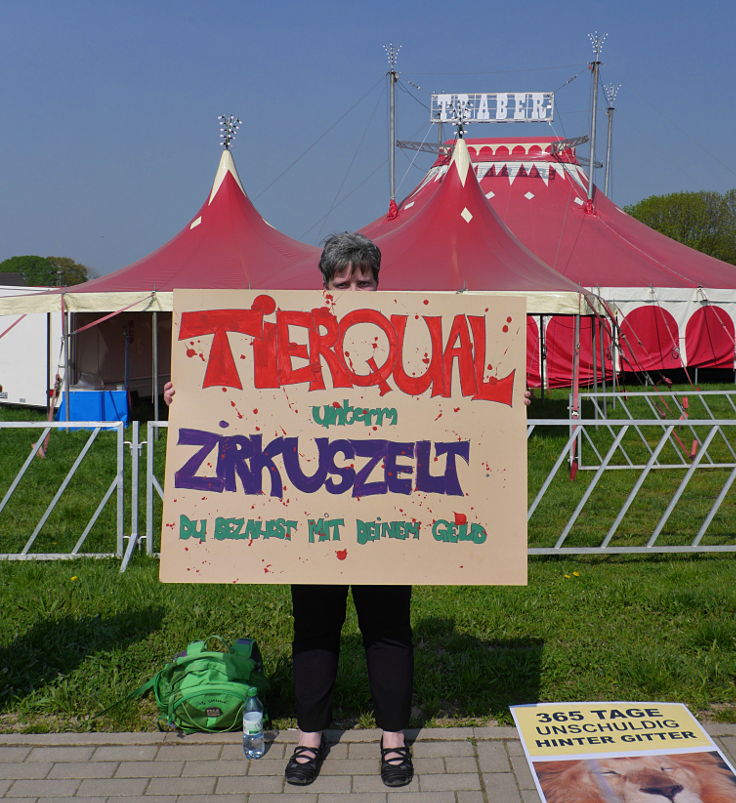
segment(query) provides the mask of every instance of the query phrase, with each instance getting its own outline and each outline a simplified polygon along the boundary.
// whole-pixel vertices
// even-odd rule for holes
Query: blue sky
[[[382,44],[399,43],[398,137],[434,141],[425,106],[431,92],[558,90],[555,126],[471,126],[468,136],[559,134],[573,137],[589,131],[591,49],[587,34],[606,31],[601,81],[622,86],[616,104],[611,197],[621,205],[652,195],[684,190],[725,190],[736,186],[733,32],[736,26],[736,7],[733,3],[642,0],[501,3],[398,0],[366,3],[227,0],[215,3],[163,0],[4,0],[0,6],[0,120],[0,259],[23,253],[69,256],[103,274],[122,267],[160,246],[186,224],[207,196],[220,154],[217,114],[235,114],[245,121],[232,149],[240,175],[255,205],[269,222],[293,237],[315,243],[332,231],[358,228],[384,212],[388,202],[386,61]],[[432,162],[431,156],[402,151],[397,154],[398,197],[408,193]],[[605,118],[601,111],[598,157],[604,156]]]

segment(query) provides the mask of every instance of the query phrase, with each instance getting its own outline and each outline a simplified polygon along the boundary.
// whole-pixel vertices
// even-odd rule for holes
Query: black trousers
[[[413,669],[413,650],[410,617],[411,586],[352,586],[352,592],[366,655],[369,682],[377,727],[389,731],[398,731],[408,727],[411,704]],[[311,732],[326,729],[331,721],[331,706],[338,664],[341,631],[345,618],[348,586],[293,585],[292,598],[294,622],[293,668],[297,721],[301,730]]]

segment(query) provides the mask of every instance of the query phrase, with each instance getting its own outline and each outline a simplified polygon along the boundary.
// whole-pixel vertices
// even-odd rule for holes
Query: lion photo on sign
[[[716,752],[690,754],[566,760],[535,762],[534,767],[547,803],[736,803],[736,778]]]

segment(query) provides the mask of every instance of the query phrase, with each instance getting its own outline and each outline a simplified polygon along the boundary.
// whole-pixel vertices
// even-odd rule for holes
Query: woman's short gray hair
[[[370,270],[377,284],[381,261],[381,251],[370,239],[359,233],[345,232],[331,235],[325,241],[323,251],[318,265],[323,276],[323,283],[325,287],[334,277],[350,263],[355,268],[365,271]]]

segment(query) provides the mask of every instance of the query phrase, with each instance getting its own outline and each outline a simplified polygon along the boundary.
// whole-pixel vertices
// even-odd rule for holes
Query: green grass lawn
[[[699,715],[736,722],[736,563],[734,555],[652,557],[532,558],[527,587],[417,587],[414,592],[413,617],[417,650],[413,725],[509,723],[508,705],[541,700],[666,700],[686,702]],[[90,717],[133,690],[192,640],[216,633],[228,639],[251,635],[260,642],[274,688],[268,702],[276,727],[293,725],[290,656],[291,624],[287,586],[160,585],[157,561],[138,554],[125,574],[119,574],[119,561],[86,559],[66,562],[0,562],[3,613],[0,626],[0,731],[24,731],[156,729],[155,707],[150,699],[125,703],[98,720]],[[85,433],[53,434],[48,458],[34,461],[26,480],[0,518],[0,552],[18,551],[49,500],[43,494],[63,477],[86,437]],[[111,435],[102,433],[87,465],[43,530],[43,552],[69,550],[114,472],[109,460]],[[373,725],[361,643],[352,611],[345,628],[334,719],[343,727]],[[530,545],[550,545],[591,475],[581,470],[573,483],[564,469],[530,524]],[[629,472],[618,472],[590,498],[597,516],[585,515],[571,535],[573,543],[598,542],[618,508],[615,503],[633,482]],[[690,538],[724,478],[716,469],[697,481],[675,512],[667,538],[673,543]],[[647,482],[642,499],[626,516],[620,543],[644,542],[675,481],[661,473]],[[563,427],[534,436],[529,446],[530,494],[539,486],[568,431]],[[35,431],[1,431],[0,498],[25,457]],[[114,550],[114,517],[110,503],[90,535],[89,552]],[[715,522],[707,543],[733,542],[735,516],[733,491]],[[566,392],[559,391],[532,405],[530,417],[566,417]],[[39,416],[1,409],[0,420]],[[163,459],[163,438],[158,449],[159,469]]]
[[[532,559],[527,587],[416,587],[414,592],[413,617],[416,647],[416,681],[413,725],[509,723],[508,705],[535,701],[624,699],[683,701],[701,716],[736,722],[736,563],[729,555],[667,558]],[[4,614],[0,626],[0,730],[155,730],[155,707],[150,699],[123,704],[98,720],[89,718],[146,680],[190,641],[214,633],[229,639],[250,635],[260,642],[273,689],[268,701],[276,727],[293,726],[290,657],[291,621],[287,586],[164,585],[157,582],[158,561],[140,556],[122,576],[117,561],[88,559],[53,563],[20,562],[0,564]],[[343,727],[373,725],[359,634],[352,609],[344,633],[334,720]]]
[[[20,552],[88,437],[87,432],[57,432],[51,434],[48,457],[32,461],[28,472],[0,516],[0,552]],[[33,545],[32,551],[41,553],[70,552],[115,474],[115,433],[102,431]],[[529,411],[530,418],[563,418],[560,428],[539,428],[528,442],[529,500],[534,498],[568,437],[566,390],[548,391],[544,400],[536,399]],[[565,463],[529,523],[529,544],[533,547],[551,547],[594,476],[582,467],[572,483]],[[588,547],[600,544],[637,477],[632,471],[609,472],[595,489],[565,545]],[[691,542],[731,471],[726,468],[699,472],[692,479],[659,540],[660,544],[684,545]],[[667,501],[677,488],[684,472],[680,469],[652,472],[621,525],[611,546],[645,545]],[[40,430],[0,430],[0,499],[4,495]],[[81,552],[108,553],[115,552],[115,515],[113,495],[89,535]],[[704,546],[733,542],[736,517],[736,486],[726,498],[703,540]],[[630,457],[645,462],[647,454],[638,434],[632,427],[622,445]],[[156,474],[162,480],[167,430],[163,430],[155,449]],[[600,427],[593,434],[599,454],[605,454],[615,435]],[[722,438],[716,438],[709,452],[714,460],[734,460]],[[0,408],[0,418],[38,420],[38,413]],[[145,458],[140,463],[139,529],[143,527]],[[733,415],[732,411],[721,399],[708,401],[715,415]],[[685,425],[677,429],[682,444],[689,450],[694,435]],[[588,465],[596,455],[587,440],[581,450],[581,465]],[[154,549],[158,551],[158,533],[160,529],[160,503],[154,507]],[[129,533],[130,511],[130,492],[125,490],[125,523]],[[643,402],[631,403],[636,412],[651,418],[651,412]],[[674,460],[682,449],[668,445],[661,455]],[[696,400],[690,396],[690,414],[706,417]],[[651,448],[660,436],[660,431],[650,430],[646,433]],[[611,463],[621,465],[625,457],[620,449]],[[130,460],[126,458],[126,490],[130,480]],[[587,405],[582,415],[591,415]],[[702,440],[703,432],[694,433]],[[141,440],[147,436],[142,428]]]

